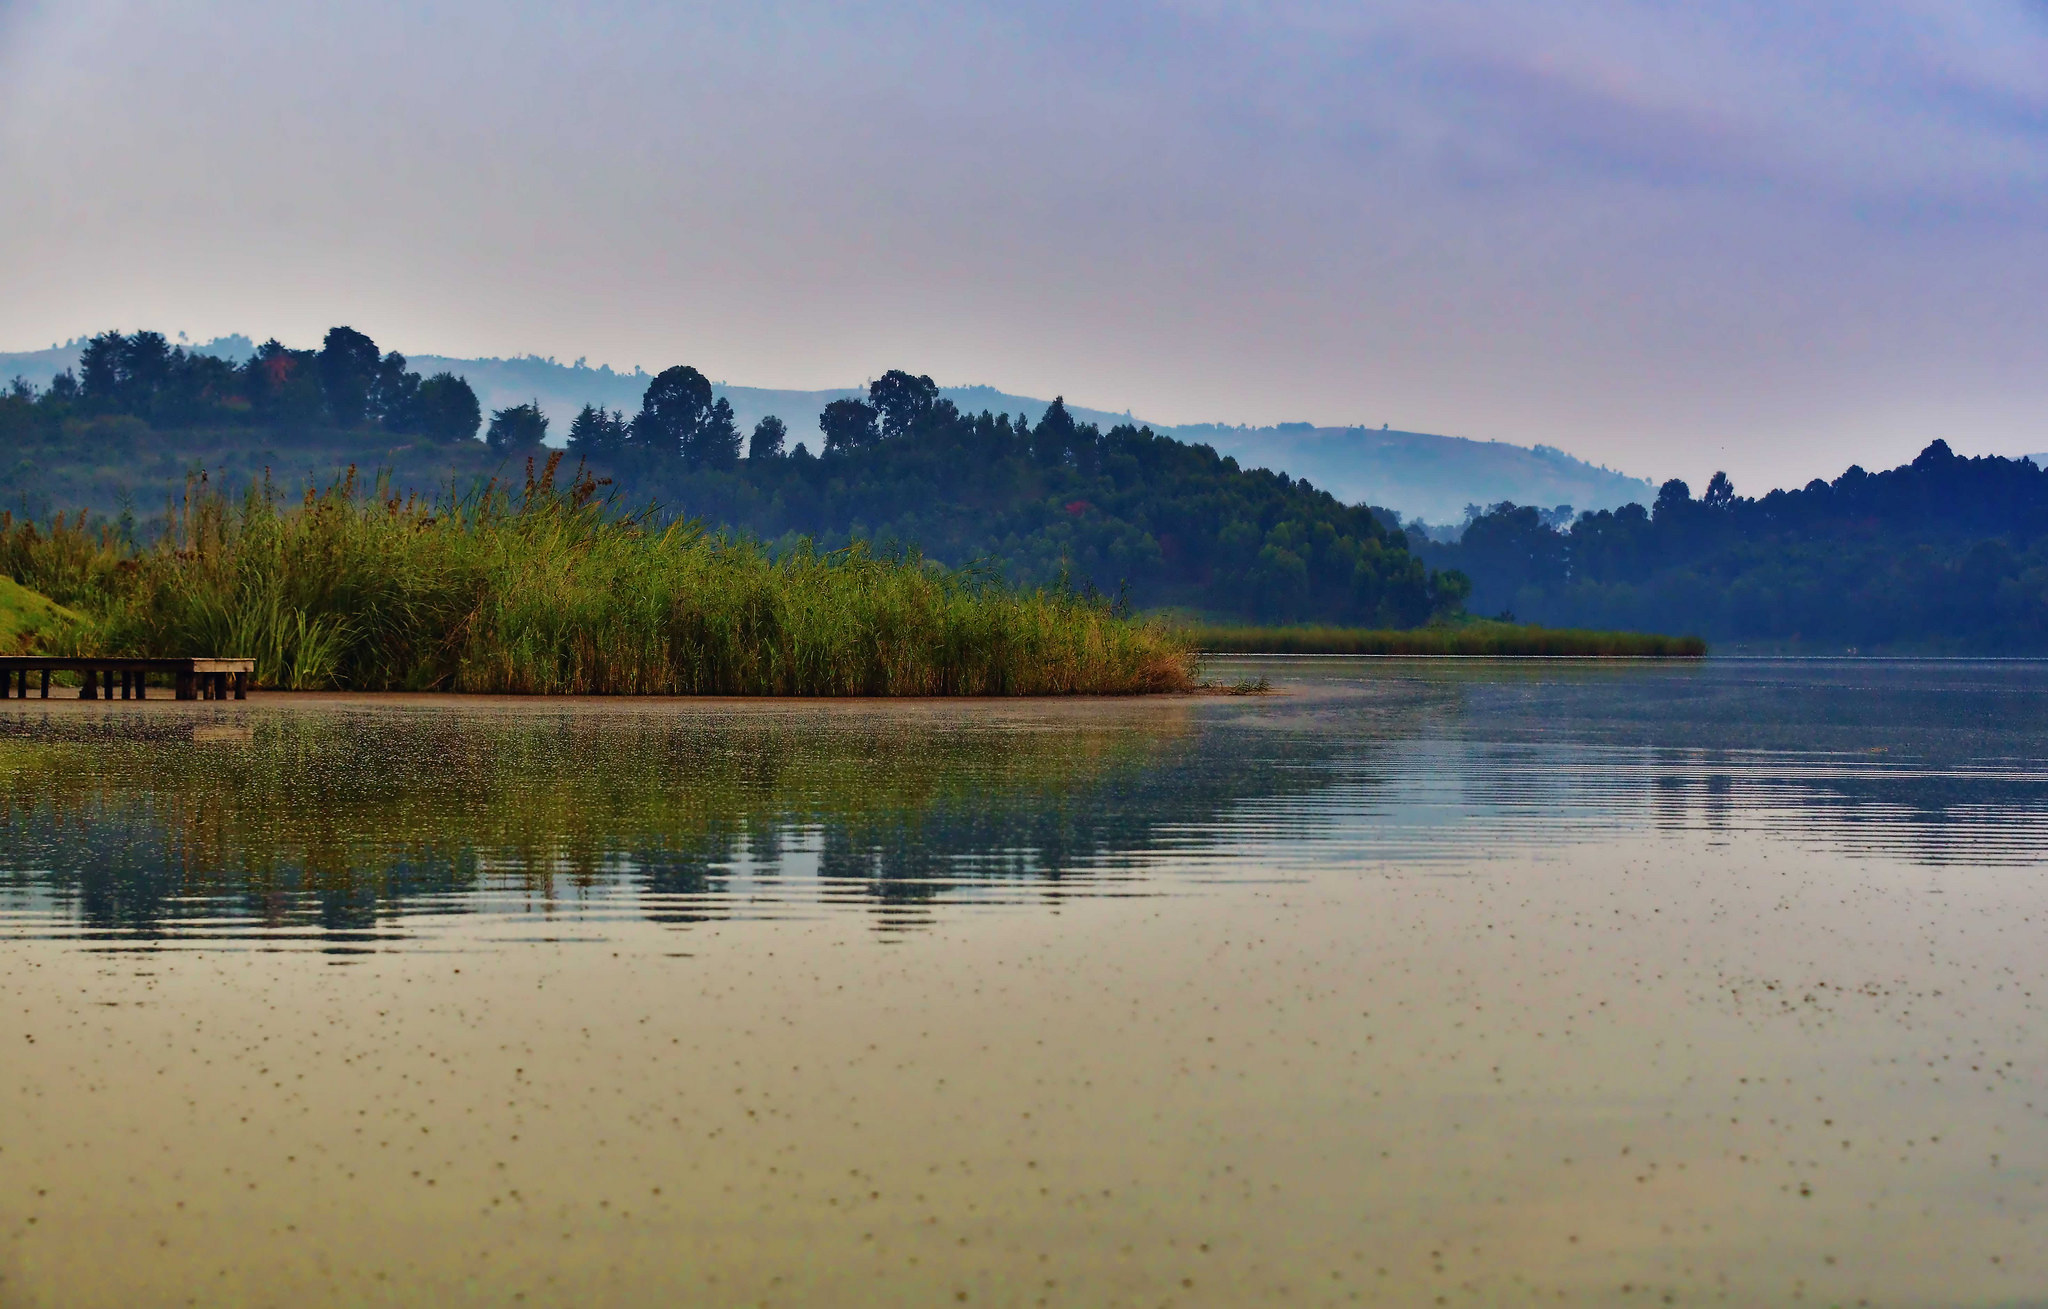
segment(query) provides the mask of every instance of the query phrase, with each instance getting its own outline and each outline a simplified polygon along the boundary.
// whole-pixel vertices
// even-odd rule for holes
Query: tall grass
[[[1195,647],[1207,653],[1278,654],[1302,653],[1403,656],[1698,657],[1706,654],[1706,642],[1695,636],[1675,637],[1649,633],[1563,629],[1477,620],[1463,625],[1391,630],[1303,626],[1268,627],[1197,626],[1187,633]]]
[[[353,475],[290,506],[266,483],[235,503],[194,484],[157,545],[135,549],[77,519],[44,529],[0,518],[0,570],[89,616],[89,641],[105,654],[250,656],[264,686],[532,693],[878,696],[1132,693],[1183,690],[1193,684],[1193,654],[1167,628],[1128,621],[1092,598],[1013,590],[979,574],[944,569],[917,558],[879,559],[862,547],[827,553],[804,547],[772,555],[755,543],[708,534],[696,523],[616,513],[587,478],[556,486],[557,455],[518,492],[495,484],[433,502],[376,491],[360,495]]]

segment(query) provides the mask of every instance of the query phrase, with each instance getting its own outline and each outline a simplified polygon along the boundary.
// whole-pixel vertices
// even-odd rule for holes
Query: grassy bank
[[[1007,589],[981,576],[855,550],[768,552],[680,521],[664,525],[610,511],[589,482],[559,490],[550,465],[519,492],[492,487],[437,503],[359,494],[352,479],[287,506],[265,485],[234,503],[194,487],[158,544],[136,549],[79,521],[47,528],[0,518],[0,571],[86,616],[76,647],[106,654],[252,656],[260,685],[289,688],[416,689],[526,693],[809,695],[1105,694],[1186,690],[1194,662],[1184,641],[1164,628],[1125,620],[1094,599]]]
[[[1645,633],[1560,629],[1476,620],[1462,625],[1393,630],[1301,626],[1267,627],[1194,626],[1187,635],[1196,648],[1207,653],[1336,654],[1401,656],[1698,657],[1706,654],[1706,643],[1698,637],[1674,637]]]
[[[52,643],[62,643],[67,631],[83,625],[80,616],[0,574],[0,655],[24,654]]]

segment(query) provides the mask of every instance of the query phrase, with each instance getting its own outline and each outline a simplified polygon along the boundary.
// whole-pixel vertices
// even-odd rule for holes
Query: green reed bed
[[[1488,621],[1404,630],[1388,630],[1305,626],[1257,627],[1196,626],[1187,633],[1195,648],[1208,653],[1255,654],[1333,654],[1398,656],[1585,657],[1700,657],[1706,653],[1706,642],[1695,636],[1676,637],[1647,633],[1561,629]]]
[[[264,487],[235,503],[195,486],[159,544],[135,549],[79,520],[45,529],[0,518],[0,571],[88,617],[74,642],[104,654],[252,656],[263,686],[577,694],[886,695],[1113,694],[1188,690],[1194,658],[1182,638],[1160,626],[1127,621],[1093,598],[1009,589],[985,577],[912,558],[882,559],[859,547],[830,553],[803,548],[772,555],[756,543],[708,534],[696,523],[620,514],[599,500],[590,481],[558,489],[553,460],[518,493],[494,485],[438,502],[358,493],[353,477],[289,506]]]

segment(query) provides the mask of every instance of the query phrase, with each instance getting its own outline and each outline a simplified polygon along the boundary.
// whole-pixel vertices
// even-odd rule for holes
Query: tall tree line
[[[13,398],[43,405],[54,415],[134,417],[162,429],[220,426],[359,429],[370,428],[437,441],[474,438],[482,419],[478,398],[465,379],[443,372],[423,379],[398,352],[381,353],[372,338],[343,325],[329,330],[319,351],[290,349],[272,338],[241,364],[171,344],[160,332],[106,332],[91,337],[82,350],[78,368],[61,373],[39,394],[17,379]]]
[[[1418,541],[1417,548],[1439,567],[1460,569],[1473,579],[1472,609],[1550,624],[1696,632],[1718,641],[1800,648],[2020,653],[2048,651],[2048,472],[2025,459],[1959,457],[1943,440],[1934,440],[1908,465],[1873,473],[1854,465],[1837,477],[1752,498],[1741,496],[1725,473],[1716,473],[1699,497],[1682,479],[1664,482],[1654,503],[1575,515],[1504,503],[1472,516],[1455,545]]]
[[[629,495],[660,500],[676,510],[770,539],[807,537],[833,545],[858,539],[919,550],[957,566],[984,561],[1026,584],[1067,584],[1126,594],[1136,605],[1174,605],[1218,616],[1410,625],[1457,611],[1467,585],[1455,572],[1433,572],[1408,552],[1405,537],[1371,514],[1283,474],[1243,469],[1206,446],[1188,446],[1131,424],[1104,431],[1076,421],[1059,398],[1039,417],[958,411],[930,377],[893,369],[869,385],[867,396],[834,400],[817,416],[818,452],[790,436],[780,417],[765,417],[743,444],[730,412],[697,370],[678,366],[656,376],[635,416],[586,405],[569,429],[569,446]]]

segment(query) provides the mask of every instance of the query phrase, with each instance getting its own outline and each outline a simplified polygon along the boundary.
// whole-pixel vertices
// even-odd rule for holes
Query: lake
[[[774,703],[257,695],[245,703],[6,701],[0,709],[0,1306],[407,1304],[1739,1304],[2048,1304],[2048,665],[2027,662],[1735,661],[1671,664],[1303,659],[1217,661],[1212,677],[1271,677],[1275,695],[1122,701]]]

